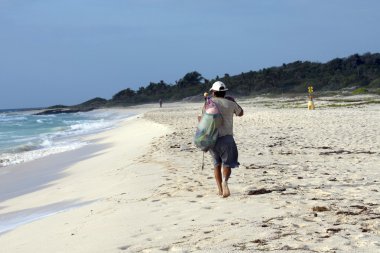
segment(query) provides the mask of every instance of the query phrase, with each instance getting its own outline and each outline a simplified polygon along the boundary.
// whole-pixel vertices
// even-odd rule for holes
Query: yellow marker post
[[[315,106],[313,100],[313,86],[308,86],[309,99],[308,104],[308,110],[314,110],[315,108]]]

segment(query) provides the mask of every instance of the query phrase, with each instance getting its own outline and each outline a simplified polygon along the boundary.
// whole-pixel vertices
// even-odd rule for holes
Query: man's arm
[[[243,116],[244,112],[242,108],[238,105],[240,109],[240,113],[239,113],[236,115],[240,117]]]
[[[243,116],[244,112],[242,108],[239,106],[241,110],[242,111],[238,114],[236,115],[240,117]]]
[[[235,114],[240,117],[241,115],[242,117],[244,113],[243,110],[239,104],[237,104],[234,98],[230,96],[226,96],[225,99],[227,99],[231,101],[235,102],[235,103],[237,106],[237,108],[235,108]],[[241,111],[238,113],[236,112]]]
[[[241,106],[234,101],[236,105],[236,107],[235,114],[240,117],[243,116],[244,112]]]

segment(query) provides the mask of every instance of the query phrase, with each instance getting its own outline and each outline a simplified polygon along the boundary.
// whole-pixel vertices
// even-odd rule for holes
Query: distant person
[[[161,98],[160,100],[159,98],[159,104],[161,109],[162,107],[162,103],[163,103]]]
[[[230,191],[228,187],[228,180],[231,174],[231,168],[239,167],[237,146],[233,137],[233,115],[239,116],[243,116],[243,110],[235,101],[232,97],[225,97],[227,88],[223,82],[217,81],[212,86],[210,90],[213,102],[216,104],[223,117],[223,121],[222,125],[218,127],[218,138],[214,148],[210,149],[210,153],[212,157],[214,165],[214,174],[220,196],[226,197],[230,196]]]
[[[314,110],[315,108],[315,106],[313,101],[313,97],[314,96],[310,95],[307,97],[309,98],[308,105],[308,110]]]

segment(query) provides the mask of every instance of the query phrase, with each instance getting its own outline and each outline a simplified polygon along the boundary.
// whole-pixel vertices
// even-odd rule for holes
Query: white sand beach
[[[126,121],[116,128],[90,137],[93,144],[85,148],[56,155],[15,166],[0,168],[0,181],[7,192],[0,192],[0,252],[249,252],[380,252],[380,110],[379,97],[371,98],[347,98],[316,98],[316,111],[307,111],[306,100],[286,98],[282,99],[254,98],[239,101],[245,111],[245,116],[235,119],[234,128],[241,166],[233,170],[230,182],[231,197],[225,198],[218,197],[209,153],[205,153],[205,168],[201,170],[202,154],[192,143],[201,103],[182,103],[164,104],[163,108],[151,105],[125,109],[139,111],[140,115]]]

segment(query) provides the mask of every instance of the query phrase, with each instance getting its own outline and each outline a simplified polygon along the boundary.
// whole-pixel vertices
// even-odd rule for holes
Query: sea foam
[[[0,113],[0,167],[26,162],[47,156],[80,148],[88,144],[82,137],[86,135],[104,131],[113,128],[121,121],[135,114],[117,113],[111,110],[101,110],[85,113],[81,113],[41,116],[33,115],[27,112],[22,112]]]

